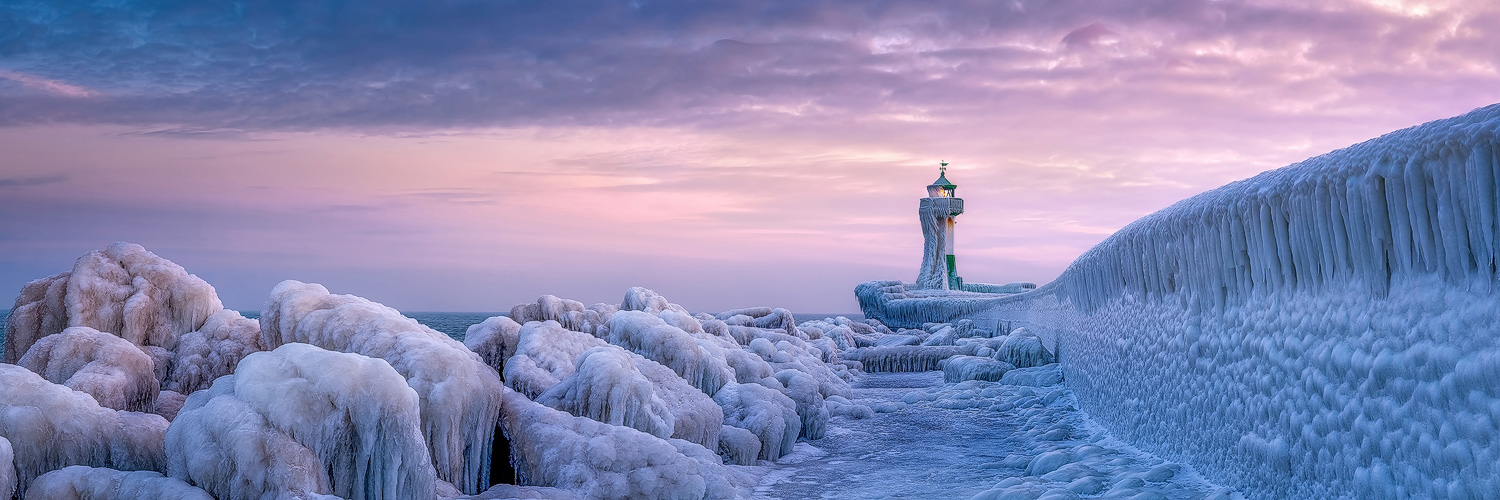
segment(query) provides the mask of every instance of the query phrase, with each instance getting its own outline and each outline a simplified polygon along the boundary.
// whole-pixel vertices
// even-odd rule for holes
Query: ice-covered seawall
[[[1162,456],[1194,465],[1205,477],[1258,498],[1493,498],[1500,489],[1500,226],[1500,104],[1408,129],[1200,194],[1131,224],[1080,257],[1054,282],[1031,293],[1001,300],[975,318],[1027,326],[1056,348],[1067,379],[1087,413],[1119,436]]]

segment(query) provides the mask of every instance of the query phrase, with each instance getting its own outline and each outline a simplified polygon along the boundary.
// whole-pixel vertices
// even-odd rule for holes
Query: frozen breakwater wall
[[[1027,327],[1055,347],[1067,381],[1085,411],[1119,437],[1163,457],[1191,464],[1208,479],[1258,498],[1492,498],[1500,489],[1500,202],[1500,104],[1408,129],[1200,194],[1132,223],[1080,257],[1055,281],[1030,293],[990,301],[989,309],[970,315],[980,325],[1006,322]]]

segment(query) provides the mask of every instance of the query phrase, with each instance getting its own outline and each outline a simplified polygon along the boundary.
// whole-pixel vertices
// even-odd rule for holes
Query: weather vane
[[[949,163],[945,161],[940,161],[940,173],[945,173],[946,171],[946,167]]]

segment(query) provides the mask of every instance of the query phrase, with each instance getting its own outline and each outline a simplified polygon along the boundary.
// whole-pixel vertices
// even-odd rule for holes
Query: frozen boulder
[[[1048,365],[1026,368],[1019,368],[1005,372],[1000,380],[1000,384],[1039,387],[1045,387],[1060,384],[1063,380],[1063,376],[1058,364],[1054,363]]]
[[[589,498],[616,499],[677,499],[734,498],[737,493],[719,457],[704,447],[683,440],[659,438],[631,428],[611,425],[561,412],[529,400],[523,394],[503,388],[505,406],[501,423],[510,439],[513,457],[520,480],[526,484],[567,489]]]
[[[515,353],[519,337],[520,324],[506,316],[494,316],[478,324],[472,325],[467,329],[464,341],[464,345],[477,354],[490,366],[500,372],[504,372],[504,362]]]
[[[14,451],[9,441],[4,437],[0,435],[0,499],[8,499],[13,497],[17,486],[17,473],[14,461]]]
[[[1007,362],[1019,368],[1027,368],[1045,365],[1056,362],[1055,357],[1044,346],[1041,338],[1028,332],[1023,328],[1010,334],[1001,345],[994,357],[999,360]]]
[[[664,297],[652,290],[641,287],[633,287],[628,289],[620,306],[620,311],[639,311],[649,313],[654,315],[667,310],[672,310],[685,313],[688,312],[679,305],[671,303]]]
[[[17,301],[12,323],[7,325],[6,350],[2,362],[16,362],[36,340],[71,326],[84,326],[119,336],[138,346],[155,346],[170,350],[176,347],[178,335],[198,329],[209,317],[223,308],[212,287],[196,276],[189,274],[181,267],[146,250],[139,245],[117,242],[101,250],[90,252],[77,260],[72,271],[28,284]]]
[[[655,393],[653,385],[640,373],[626,351],[613,346],[594,347],[580,355],[573,375],[549,388],[535,400],[540,403],[579,416],[587,417],[600,422],[633,428],[663,438],[671,437],[675,420],[666,405]]]
[[[163,440],[169,423],[159,415],[115,410],[103,407],[89,395],[46,380],[36,373],[16,365],[0,364],[0,435],[9,441],[15,467],[16,495],[23,496],[32,481],[43,473],[71,465],[85,465],[123,470],[161,470],[165,462]]]
[[[941,369],[940,361],[959,355],[973,355],[977,350],[977,346],[970,344],[962,346],[915,346],[911,345],[899,346],[859,348],[842,353],[843,359],[860,362],[865,370],[871,372],[914,372],[929,371]]]
[[[988,357],[972,356],[955,356],[945,360],[941,363],[944,373],[944,382],[953,383],[969,380],[998,381],[1009,371],[1016,367],[1004,361],[998,361]]]
[[[478,493],[488,482],[492,441],[499,414],[500,375],[464,345],[405,316],[391,308],[352,295],[332,295],[323,286],[288,280],[275,287],[261,314],[262,342],[268,349],[292,342],[308,343],[327,349],[383,359],[405,378],[420,399],[423,433],[439,478],[458,486],[464,493]]]
[[[625,310],[614,315],[610,321],[607,341],[628,349],[668,367],[695,387],[712,396],[726,383],[734,381],[734,372],[726,360],[721,344],[692,336],[683,330],[668,324],[656,315],[644,312]]]
[[[251,353],[266,350],[261,340],[259,321],[244,318],[239,312],[225,309],[214,314],[198,329],[180,336],[167,381],[163,388],[184,394],[190,394],[206,387],[216,378],[233,373],[240,360]]]
[[[41,475],[32,484],[26,495],[26,500],[137,500],[142,499],[165,500],[216,500],[205,491],[176,478],[166,477],[155,471],[121,471],[112,469],[81,466],[70,466]]]
[[[761,385],[732,383],[725,386],[713,398],[724,410],[724,424],[750,431],[760,442],[761,448],[757,456],[761,459],[773,461],[791,452],[801,432],[801,419],[796,411],[796,403],[780,392]]]
[[[70,327],[61,332],[39,339],[20,360],[18,364],[39,374],[49,381],[90,395],[102,406],[119,410],[146,411],[153,409],[159,390],[152,359],[143,351],[124,339],[86,327]]]
[[[685,381],[672,370],[656,362],[583,333],[564,329],[555,322],[530,322],[519,330],[515,354],[505,365],[505,382],[507,386],[554,408],[613,424],[618,412],[637,410],[609,398],[634,394],[637,402],[659,401],[671,418],[663,418],[669,436],[711,447],[717,443],[723,412],[711,398]],[[610,353],[605,359],[629,360],[630,367],[603,364],[592,367],[577,380],[587,353],[596,350]],[[632,428],[659,435],[650,418],[643,418]],[[606,397],[592,402],[573,398],[596,395]],[[550,390],[553,396],[542,397]],[[565,388],[553,391],[560,384]]]
[[[356,354],[329,351],[308,344],[292,343],[268,352],[249,354],[233,374],[216,380],[209,389],[192,394],[166,435],[169,475],[200,486],[221,500],[288,498],[318,494],[354,499],[434,499],[437,479],[425,446],[417,392],[385,361]]]
[[[597,305],[593,307],[585,307],[583,303],[550,295],[543,295],[534,303],[520,304],[511,309],[509,317],[517,323],[522,324],[533,321],[555,321],[568,330],[595,334],[598,328],[608,323],[608,319],[612,312],[609,308],[602,308]]]

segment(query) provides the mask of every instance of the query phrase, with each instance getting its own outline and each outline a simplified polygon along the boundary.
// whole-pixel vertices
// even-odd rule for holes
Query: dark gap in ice
[[[511,457],[511,445],[502,426],[497,425],[494,435],[491,453],[491,462],[489,484],[493,486],[497,484],[517,484],[517,475]]]

